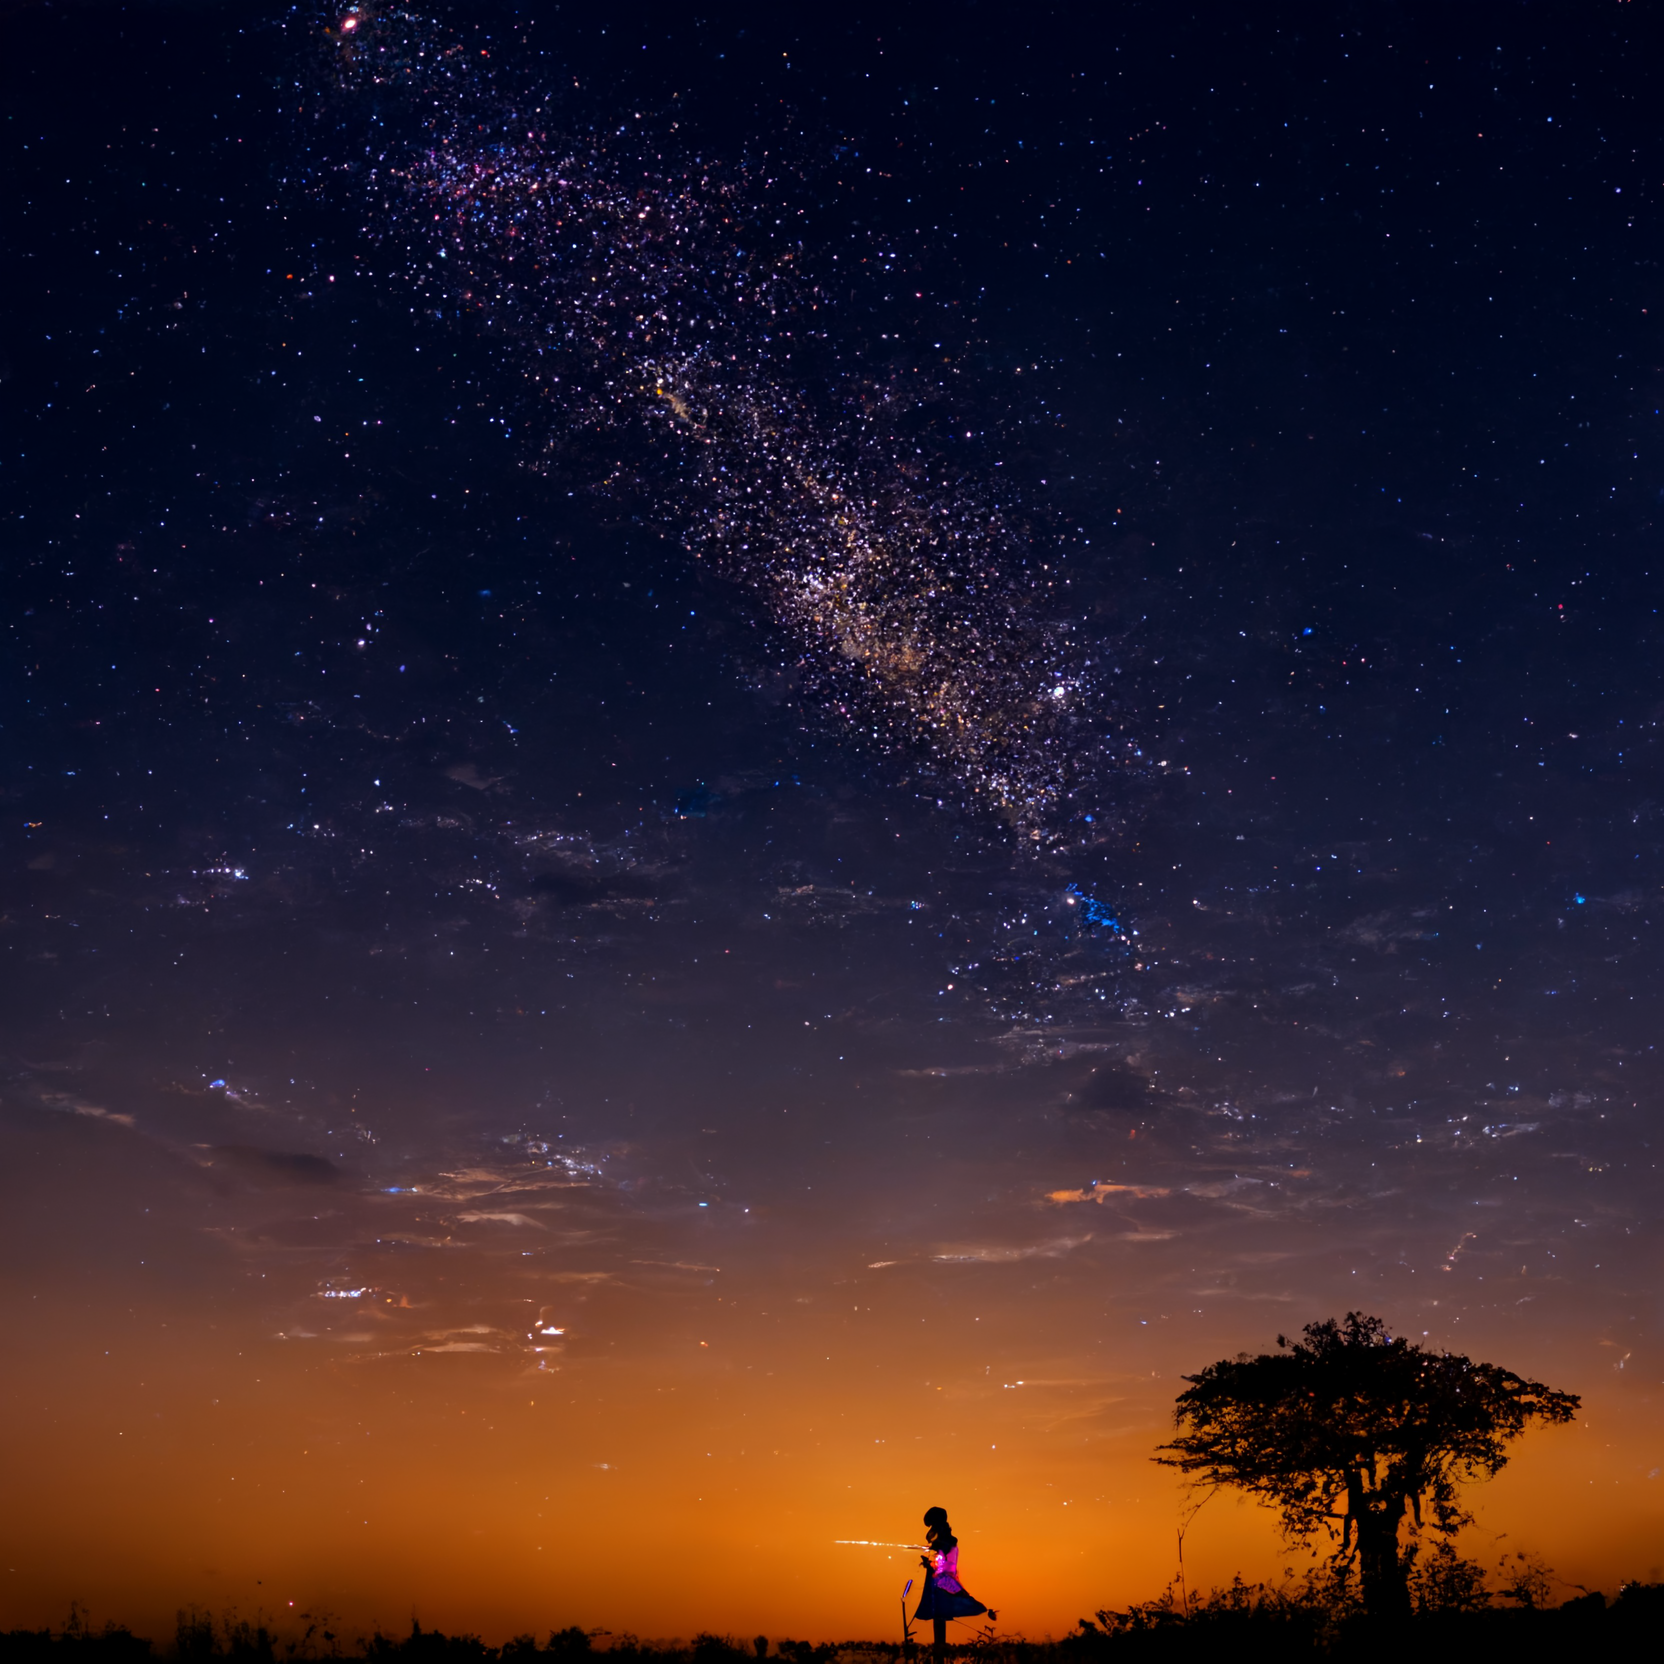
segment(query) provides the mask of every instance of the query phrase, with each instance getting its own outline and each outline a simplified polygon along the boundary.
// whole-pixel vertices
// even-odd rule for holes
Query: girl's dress
[[[934,1554],[934,1567],[927,1570],[919,1604],[914,1616],[915,1620],[968,1618],[984,1614],[988,1609],[964,1589],[958,1578],[958,1564],[959,1550],[957,1544],[948,1550]]]

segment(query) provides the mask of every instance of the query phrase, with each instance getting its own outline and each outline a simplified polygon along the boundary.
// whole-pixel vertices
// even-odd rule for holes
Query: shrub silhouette
[[[0,1632],[0,1659],[7,1664],[151,1664],[151,1640],[134,1636],[127,1628],[108,1622],[99,1630],[92,1629],[87,1611],[77,1602],[73,1602],[63,1630],[56,1636],[49,1630]]]
[[[1412,1609],[1417,1615],[1484,1610],[1490,1605],[1491,1595],[1485,1584],[1483,1567],[1459,1556],[1450,1542],[1445,1540],[1437,1542],[1428,1553],[1417,1555],[1408,1579]]]
[[[418,1621],[413,1620],[410,1636],[402,1642],[393,1641],[378,1631],[361,1646],[365,1660],[390,1662],[396,1659],[402,1664],[484,1664],[498,1657],[497,1649],[490,1648],[477,1636],[469,1634],[448,1636],[438,1631],[424,1631]]]
[[[749,1664],[746,1654],[726,1638],[705,1631],[695,1636],[692,1649],[693,1664],[735,1664],[743,1659]]]

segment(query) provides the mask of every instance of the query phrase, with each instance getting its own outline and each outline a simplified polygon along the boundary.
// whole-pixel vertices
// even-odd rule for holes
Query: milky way
[[[977,806],[1033,845],[1073,842],[1093,815],[1106,770],[1135,758],[1137,749],[1108,733],[1085,654],[1067,619],[1067,545],[1060,536],[1031,533],[1005,492],[907,431],[908,412],[943,393],[941,375],[868,374],[836,334],[832,271],[806,270],[803,208],[790,206],[766,168],[680,157],[639,137],[638,121],[579,138],[560,130],[558,103],[543,94],[505,91],[487,57],[414,14],[363,10],[340,17],[329,30],[336,86],[344,95],[403,96],[418,116],[405,142],[389,143],[378,116],[361,182],[373,207],[369,229],[401,278],[439,315],[463,316],[497,346],[504,364],[534,394],[555,455],[592,460],[596,479],[675,527],[688,551],[760,601],[803,703],[909,771],[918,790]]]

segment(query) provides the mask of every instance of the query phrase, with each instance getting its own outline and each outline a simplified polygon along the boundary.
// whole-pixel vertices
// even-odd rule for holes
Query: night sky
[[[1,1625],[59,1623],[71,1599],[160,1635],[182,1604],[508,1633],[572,1624],[649,1634],[888,1635],[913,1556],[836,1540],[915,1541],[925,1506],[950,1508],[972,1590],[1033,1637],[1171,1579],[1184,1491],[1151,1462],[1185,1372],[1349,1309],[1585,1396],[1577,1423],[1524,1440],[1463,1543],[1483,1564],[1524,1548],[1589,1588],[1662,1576],[1660,1193],[1664,883],[1659,6],[1647,3],[584,8],[483,2],[439,14],[128,3],[0,8],[4,97],[0,1001]],[[1217,1497],[1184,1542],[1192,1584],[1299,1569],[1264,1512]]]

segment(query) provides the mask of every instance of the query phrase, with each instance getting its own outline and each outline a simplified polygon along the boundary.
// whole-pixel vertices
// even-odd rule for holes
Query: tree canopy
[[[1493,1477],[1508,1461],[1505,1447],[1533,1423],[1568,1423],[1580,1404],[1579,1398],[1460,1354],[1431,1350],[1390,1335],[1381,1319],[1350,1312],[1345,1318],[1307,1325],[1300,1341],[1278,1337],[1279,1353],[1220,1360],[1193,1377],[1174,1407],[1179,1434],[1154,1459],[1214,1485],[1239,1488],[1280,1511],[1286,1536],[1305,1545],[1321,1534],[1337,1542],[1336,1557],[1358,1565],[1365,1604],[1374,1616],[1395,1617],[1409,1612],[1408,1575],[1416,1550],[1413,1538],[1424,1527],[1449,1537],[1473,1517],[1460,1503],[1459,1484]]]

